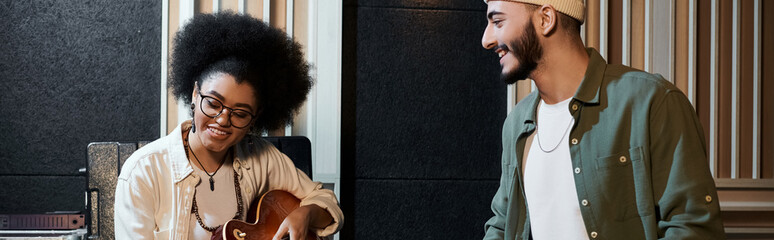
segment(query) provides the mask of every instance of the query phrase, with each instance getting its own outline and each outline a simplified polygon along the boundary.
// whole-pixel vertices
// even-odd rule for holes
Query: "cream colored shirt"
[[[190,120],[179,125],[173,132],[137,150],[125,163],[118,178],[116,189],[114,214],[116,239],[189,239],[192,201],[197,183],[208,184],[205,180],[193,173],[193,168],[186,157],[181,130],[190,128]],[[333,191],[322,189],[322,183],[311,181],[306,174],[296,168],[291,160],[269,143],[259,138],[252,138],[253,146],[248,143],[247,138],[234,146],[236,154],[231,166],[236,170],[242,191],[245,210],[255,198],[271,190],[285,190],[301,199],[301,206],[314,204],[328,211],[333,219],[332,224],[323,229],[316,229],[316,233],[321,236],[327,236],[339,230],[343,215]]]

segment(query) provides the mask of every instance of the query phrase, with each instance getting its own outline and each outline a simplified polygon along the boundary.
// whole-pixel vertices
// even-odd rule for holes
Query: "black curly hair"
[[[300,45],[287,36],[286,33],[248,15],[237,14],[232,12],[222,12],[213,14],[198,14],[178,32],[174,40],[169,86],[178,100],[190,102],[195,83],[201,86],[203,80],[213,73],[227,73],[235,77],[239,83],[247,81],[256,92],[261,111],[252,127],[252,134],[258,134],[267,130],[279,129],[292,123],[293,117],[302,103],[306,100],[306,96],[313,84],[313,80],[309,74],[310,65],[304,60]]]

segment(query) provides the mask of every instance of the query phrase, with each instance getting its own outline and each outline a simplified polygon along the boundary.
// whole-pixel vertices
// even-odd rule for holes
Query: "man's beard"
[[[509,49],[507,45],[502,44],[497,47],[508,50],[515,56],[518,61],[518,67],[514,70],[507,73],[501,73],[501,79],[507,84],[512,84],[519,80],[527,79],[537,67],[539,61],[542,57],[542,47],[537,38],[531,18],[520,38],[511,42],[510,46],[513,46],[514,49]]]

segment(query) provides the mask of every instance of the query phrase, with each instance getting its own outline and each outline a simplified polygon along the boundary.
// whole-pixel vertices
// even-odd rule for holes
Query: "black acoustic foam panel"
[[[17,214],[44,213],[58,211],[82,211],[85,207],[84,189],[85,187],[85,178],[78,176],[0,176],[0,204],[0,213],[7,214]]]
[[[399,0],[395,1],[373,0],[357,0],[357,5],[361,7],[384,7],[401,8],[424,9],[449,10],[471,10],[482,11],[486,10],[487,6],[482,0]],[[345,0],[345,4],[346,4],[355,0]]]
[[[483,224],[492,215],[489,205],[498,185],[501,148],[501,126],[506,114],[506,85],[499,80],[499,66],[496,54],[482,47],[480,41],[486,22],[485,3],[478,1],[457,0],[451,1],[397,1],[345,0],[344,13],[342,92],[342,206],[347,220],[341,233],[342,239],[480,239],[483,235]]]
[[[366,178],[442,178],[493,179],[499,176],[501,140],[501,126],[506,114],[506,86],[499,79],[499,67],[496,54],[481,47],[480,40],[486,23],[484,11],[421,10],[397,8],[359,8],[357,18],[356,149],[356,176]]]
[[[43,199],[60,203],[64,211],[83,204],[83,191],[85,179],[77,170],[86,166],[86,147],[89,142],[154,140],[159,137],[159,119],[161,27],[161,1],[150,0],[134,1],[49,1],[0,1],[0,90],[0,182],[0,186],[29,182],[27,186],[36,188],[12,194],[0,193],[0,202],[28,201],[25,199]],[[15,204],[0,204],[0,212],[16,211],[27,212],[28,202]],[[61,195],[54,198],[40,193],[55,193]]]
[[[480,239],[484,236],[484,224],[492,215],[490,208],[490,202],[498,186],[498,181],[417,180],[413,181],[385,180],[358,180],[356,184],[357,188],[354,225],[356,226],[354,239],[373,239],[379,237],[390,239]]]

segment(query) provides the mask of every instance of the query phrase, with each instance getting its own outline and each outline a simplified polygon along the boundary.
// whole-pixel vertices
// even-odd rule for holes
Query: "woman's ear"
[[[198,87],[198,83],[196,80],[194,83],[194,87],[192,92],[192,96],[191,99],[192,103],[194,102],[197,96],[199,91]]]
[[[554,32],[556,28],[557,24],[558,17],[556,9],[552,5],[546,4],[541,6],[540,6],[537,12],[538,14],[538,26],[536,26],[542,34],[543,36],[547,36]]]

